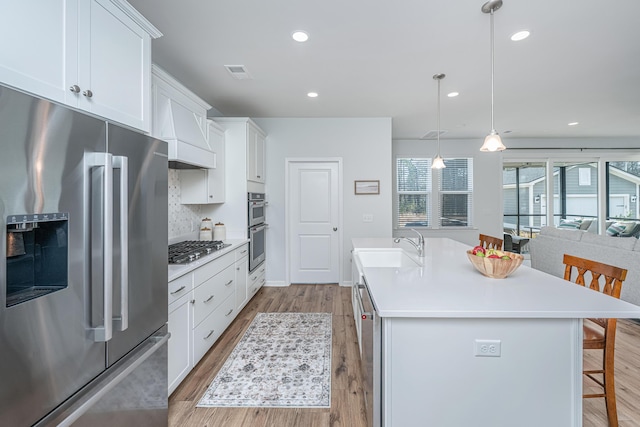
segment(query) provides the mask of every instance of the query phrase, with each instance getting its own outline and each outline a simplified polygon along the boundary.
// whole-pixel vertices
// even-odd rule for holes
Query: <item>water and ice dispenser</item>
[[[8,307],[31,300],[67,287],[68,279],[68,213],[49,213],[47,214],[29,214],[11,215],[7,217],[6,244],[6,306]]]

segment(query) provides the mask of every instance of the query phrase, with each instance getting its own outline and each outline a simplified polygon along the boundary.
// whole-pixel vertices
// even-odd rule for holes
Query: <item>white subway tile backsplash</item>
[[[174,169],[169,169],[168,180],[168,237],[170,239],[193,232],[198,230],[203,216],[201,205],[184,205],[180,203],[180,178],[179,171]]]

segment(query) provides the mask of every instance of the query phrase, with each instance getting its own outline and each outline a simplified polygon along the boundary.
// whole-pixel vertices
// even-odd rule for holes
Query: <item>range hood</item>
[[[161,107],[164,111],[160,112],[159,116],[163,118],[161,122],[160,137],[169,143],[168,155],[170,168],[177,169],[216,168],[216,154],[212,150],[203,131],[198,118],[193,112],[175,100],[166,97]]]

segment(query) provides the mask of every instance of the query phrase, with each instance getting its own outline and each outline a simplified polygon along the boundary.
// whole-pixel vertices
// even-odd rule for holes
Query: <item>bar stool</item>
[[[617,319],[585,319],[583,323],[583,350],[603,350],[602,369],[590,370],[583,370],[583,374],[603,388],[603,393],[583,394],[584,398],[604,397],[605,401],[609,426],[618,427],[616,404],[614,374],[615,338]],[[563,261],[565,265],[564,279],[570,281],[574,266],[577,271],[576,284],[586,287],[584,274],[588,271],[591,275],[590,289],[601,292],[616,298],[620,297],[622,283],[626,278],[627,270],[617,267],[565,254]],[[599,282],[600,276],[604,276],[605,281],[602,287]],[[602,375],[602,380],[594,375]]]
[[[486,249],[491,249],[502,250],[503,244],[503,240],[496,237],[490,236],[489,235],[479,234],[480,247],[481,246]]]

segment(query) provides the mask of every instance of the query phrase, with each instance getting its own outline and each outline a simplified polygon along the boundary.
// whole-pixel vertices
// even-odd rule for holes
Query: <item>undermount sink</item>
[[[400,248],[395,250],[371,250],[357,251],[356,255],[359,259],[362,266],[365,267],[421,267],[421,264],[402,250]]]

